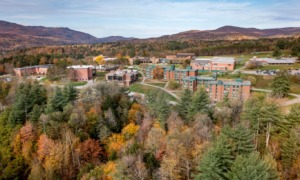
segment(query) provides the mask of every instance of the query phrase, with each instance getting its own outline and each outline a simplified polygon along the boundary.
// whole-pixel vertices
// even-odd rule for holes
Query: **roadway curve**
[[[300,96],[299,94],[289,93],[289,95],[297,97],[295,99],[289,100],[285,102],[282,103],[281,106],[287,106],[300,103]],[[271,90],[263,89],[255,88],[251,88],[252,90],[257,91],[265,92],[270,93],[273,91]]]

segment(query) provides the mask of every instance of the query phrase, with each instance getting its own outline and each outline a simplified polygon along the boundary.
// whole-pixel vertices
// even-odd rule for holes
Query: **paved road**
[[[141,84],[152,87],[160,89],[164,91],[174,97],[179,100],[180,98],[175,94],[174,93],[163,88],[158,86],[148,84],[144,82],[147,78],[145,77],[143,72],[141,71],[139,72],[142,74],[143,78],[142,82],[141,83]]]
[[[281,106],[287,106],[300,103],[300,96],[299,94],[289,93],[289,95],[297,97],[295,99],[289,100],[285,102],[282,103]],[[255,88],[251,88],[252,90],[257,91],[265,92],[270,93],[273,91],[271,90],[263,89]]]

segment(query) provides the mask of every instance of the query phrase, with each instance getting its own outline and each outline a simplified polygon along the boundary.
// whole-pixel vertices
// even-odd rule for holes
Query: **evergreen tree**
[[[68,104],[68,103],[73,101],[76,100],[78,93],[76,89],[72,86],[70,84],[67,86],[65,86],[63,90],[64,100],[65,105]]]
[[[254,152],[246,156],[238,156],[236,160],[234,162],[232,166],[230,171],[226,174],[227,179],[234,180],[272,180],[279,179],[276,170],[272,169],[271,166],[261,159],[258,152]]]
[[[30,114],[30,120],[34,122],[37,122],[38,121],[40,116],[42,112],[40,106],[36,105],[33,107],[33,109]]]
[[[198,169],[199,173],[195,175],[195,179],[200,180],[204,179],[207,180],[223,179],[227,179],[226,174],[229,171],[234,159],[233,151],[230,139],[223,135],[221,135],[218,139],[208,151],[204,155],[197,169]]]
[[[299,141],[298,141],[295,133],[294,132],[290,132],[290,137],[286,138],[282,145],[281,150],[282,163],[284,171],[285,177],[286,179],[290,179],[289,177],[292,165],[293,165],[296,159],[300,149],[299,146]]]
[[[167,119],[169,115],[170,111],[170,107],[167,101],[166,100],[165,94],[160,91],[153,91],[149,93],[148,92],[147,97],[148,105],[151,115],[158,118],[158,120],[161,126],[165,129],[167,128]]]
[[[188,116],[189,119],[193,119],[196,114],[199,113],[208,113],[209,111],[210,99],[206,91],[202,86],[195,94],[193,97],[191,108],[190,108]]]
[[[47,100],[47,93],[44,87],[43,87],[36,81],[35,81],[32,86],[30,90],[30,95],[29,95],[31,100],[31,104],[30,108],[31,110],[34,106],[35,105],[42,105],[46,104]]]
[[[50,101],[52,102],[50,102],[52,105],[52,107],[54,111],[63,111],[63,107],[66,105],[65,101],[65,97],[63,93],[60,88],[56,88],[55,93],[51,99]]]
[[[25,123],[26,119],[25,103],[26,99],[26,95],[25,94],[23,95],[17,95],[17,98],[12,107],[12,112],[11,110],[8,120],[9,118],[9,121],[12,125],[23,124]]]
[[[277,47],[276,47],[273,52],[273,57],[278,57],[282,56],[282,51]]]
[[[272,91],[272,95],[277,98],[282,98],[287,96],[290,89],[290,83],[288,75],[286,72],[279,72],[279,73],[273,80],[271,85]]]
[[[185,89],[182,96],[180,101],[177,107],[178,111],[178,112],[185,121],[187,125],[188,121],[189,122],[188,116],[189,110],[191,106],[192,98],[192,93],[189,89]]]
[[[282,117],[278,107],[277,104],[273,103],[265,102],[260,111],[261,120],[261,124],[263,129],[265,133],[266,141],[266,148],[268,147],[269,141],[271,135],[271,131],[273,130],[280,129],[280,123],[281,117]]]
[[[286,117],[287,123],[288,121],[289,126],[288,128],[290,129],[295,126],[298,125],[300,125],[300,104],[296,104],[292,106],[289,113]]]
[[[31,83],[20,84],[17,90],[15,101],[12,106],[12,110],[9,117],[9,121],[14,125],[19,124],[23,124],[29,117],[33,108],[35,105],[42,106],[44,105],[47,99],[46,94],[46,90],[36,82],[35,81],[32,85]]]
[[[253,142],[253,133],[247,128],[241,125],[239,125],[234,129],[232,129],[228,127],[224,127],[222,130],[222,134],[226,135],[228,138],[232,139],[233,144],[233,148],[236,154],[239,155],[245,155],[250,153],[254,151],[255,149]]]

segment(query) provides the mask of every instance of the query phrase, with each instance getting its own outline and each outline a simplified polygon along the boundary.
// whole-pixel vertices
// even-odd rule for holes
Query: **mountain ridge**
[[[0,50],[7,50],[52,45],[82,44],[110,43],[124,41],[144,41],[144,42],[156,40],[158,41],[163,40],[201,40],[205,41],[222,40],[244,40],[249,39],[274,38],[300,36],[300,27],[295,27],[273,28],[268,29],[248,28],[227,25],[213,30],[191,30],[180,32],[179,33],[152,38],[140,39],[132,37],[113,36],[98,38],[86,33],[74,30],[67,27],[55,27],[33,26],[27,26],[0,20]]]

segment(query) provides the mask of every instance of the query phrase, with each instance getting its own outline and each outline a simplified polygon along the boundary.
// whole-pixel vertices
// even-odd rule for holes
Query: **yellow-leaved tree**
[[[95,60],[99,65],[101,65],[105,64],[105,61],[103,56],[101,55],[100,55],[96,57]]]

